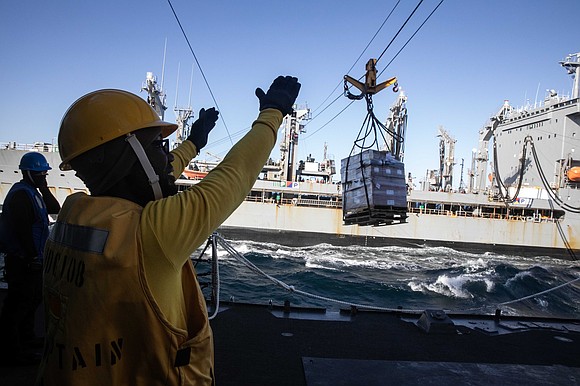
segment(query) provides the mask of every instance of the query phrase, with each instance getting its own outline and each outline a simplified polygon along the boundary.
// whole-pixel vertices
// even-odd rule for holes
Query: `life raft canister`
[[[567,176],[570,181],[576,182],[580,182],[580,167],[576,166],[569,169],[567,173]]]

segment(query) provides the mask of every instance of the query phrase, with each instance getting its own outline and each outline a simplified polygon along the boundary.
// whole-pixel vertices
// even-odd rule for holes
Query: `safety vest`
[[[144,269],[140,227],[141,206],[125,200],[109,197],[91,197],[80,192],[67,197],[46,245],[44,271],[45,302],[47,309],[47,336],[39,377],[43,385],[213,385],[213,342],[204,300],[190,260],[182,267],[182,281],[188,326],[186,331],[173,326],[163,315],[150,290]]]
[[[12,226],[8,223],[8,219],[20,215],[17,213],[11,213],[13,208],[7,205],[13,198],[14,194],[19,191],[24,191],[28,196],[32,204],[35,218],[32,227],[32,237],[38,258],[42,261],[44,246],[49,232],[48,225],[49,225],[47,208],[42,197],[39,193],[36,188],[23,181],[14,184],[6,196],[3,207],[2,220],[2,224],[0,227],[0,238],[6,252],[10,254],[20,255],[24,254],[22,247],[12,232]]]

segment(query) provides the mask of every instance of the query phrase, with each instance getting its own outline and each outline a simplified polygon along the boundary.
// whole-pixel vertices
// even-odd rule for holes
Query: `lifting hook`
[[[393,84],[393,91],[397,93],[398,89],[397,77],[393,77],[381,83],[376,84],[376,80],[377,76],[376,71],[376,65],[377,59],[370,59],[366,65],[365,83],[362,83],[348,75],[344,75],[344,80],[345,94],[351,99],[361,99],[366,95],[373,95]],[[361,95],[354,95],[349,92],[347,83],[349,83],[361,91]]]

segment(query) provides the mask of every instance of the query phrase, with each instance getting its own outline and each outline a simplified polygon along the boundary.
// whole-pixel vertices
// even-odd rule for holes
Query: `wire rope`
[[[377,64],[383,56],[391,45],[401,32],[412,17],[423,2],[425,0],[420,0],[416,7],[415,8],[408,17],[403,24],[399,29],[395,35],[391,40],[387,46],[379,56],[376,61]]]
[[[422,28],[435,12],[442,4],[445,0],[441,0],[438,4],[406,42],[402,47],[389,62],[381,72],[379,72],[378,76],[382,75],[382,74],[386,69],[396,58]],[[380,58],[382,57],[392,43],[396,37],[401,31],[405,25],[410,19],[413,14],[417,9],[423,0],[421,0],[412,13],[407,19],[397,34],[381,54]],[[303,139],[308,139],[313,135],[329,124],[341,114],[344,112],[345,108],[318,129],[307,136]],[[335,98],[332,102],[321,111],[312,118],[305,126],[309,125],[312,121],[323,113],[327,109],[337,101],[343,95],[341,94]],[[383,23],[383,24],[387,21],[391,14],[395,10],[393,9],[387,18]],[[326,101],[338,87],[338,85],[325,100]],[[319,109],[324,103],[323,101],[317,109]],[[368,47],[368,44],[363,52],[364,53]],[[357,60],[358,61],[362,55],[362,52]],[[354,64],[350,69],[354,68]],[[398,3],[394,6],[398,5]],[[351,105],[349,104],[347,107]]]
[[[316,299],[359,308],[362,309],[367,309],[384,311],[414,313],[421,313],[425,310],[413,309],[409,309],[391,308],[360,304],[355,303],[322,296],[298,289],[295,286],[289,285],[278,279],[266,273],[251,262],[237,251],[219,234],[214,234],[218,242],[228,253],[254,272],[263,276],[278,286],[289,292]]]
[[[533,158],[542,184],[551,200],[548,200],[553,211],[552,201],[559,205],[563,209],[573,213],[580,213],[580,209],[566,204],[552,189],[542,168],[533,139],[530,135],[527,135],[524,140],[522,155],[518,172],[518,183],[517,188],[512,197],[510,198],[508,193],[508,189],[503,182],[499,172],[499,166],[497,154],[497,144],[494,140],[494,147],[493,145],[496,180],[499,191],[500,197],[505,201],[506,205],[515,202],[519,194],[523,181],[525,170],[525,164],[527,153],[527,146],[530,145]],[[566,235],[559,221],[555,220],[555,225],[565,247],[572,260],[578,260],[571,245],[568,240]],[[505,195],[503,191],[505,189]]]
[[[398,0],[394,7],[392,8],[390,12],[382,23],[369,42],[352,65],[347,72],[348,74],[353,69],[369,47],[388,20],[399,4],[401,0]],[[313,112],[317,111],[334,93],[339,86],[343,85],[341,80],[337,85],[326,98],[317,108],[313,110]],[[325,110],[331,105],[338,99],[343,95],[341,94],[322,111],[321,114]]]
[[[528,136],[531,144],[532,152],[536,166],[538,169],[538,173],[545,188],[548,194],[560,207],[573,213],[580,213],[580,207],[574,207],[570,205],[565,203],[550,187],[549,181],[547,179],[538,158],[536,150],[535,145],[532,138]]]
[[[309,134],[309,135],[304,137],[303,139],[307,139],[309,138],[325,127],[327,126],[346,110],[346,109],[350,107],[354,102],[352,99],[348,105],[347,105],[340,111],[327,122],[323,125],[314,131]],[[342,96],[341,94],[339,97]]]
[[[502,306],[519,302],[532,298],[534,298],[544,294],[549,293],[574,283],[580,281],[580,277],[577,278],[572,280],[555,287],[546,290],[527,296],[513,300],[505,302],[499,303],[498,306]]]
[[[230,139],[232,146],[234,141],[232,140],[223,114],[215,97],[200,63],[194,51],[186,33],[172,4],[171,0],[167,0],[170,7],[178,25],[183,35],[197,65],[203,78],[207,88],[215,105],[217,109],[222,115],[221,119],[223,124]]]
[[[226,241],[220,234],[216,232],[212,236],[225,251],[253,272],[264,277],[276,285],[291,293],[306,297],[356,308],[363,309],[392,312],[400,312],[418,314],[425,310],[419,309],[408,309],[383,307],[346,301],[319,295],[298,289],[294,285],[290,285],[266,273],[250,261]],[[567,282],[552,288],[532,294],[527,296],[497,304],[496,308],[503,306],[520,302],[546,294],[560,289],[580,281],[580,276]],[[489,308],[489,306],[483,306],[485,307],[473,308],[464,311],[481,311]],[[219,298],[215,301],[219,303]],[[215,311],[214,316],[218,313]],[[216,244],[214,243],[214,249]]]
[[[387,64],[383,69],[383,70],[379,72],[377,76],[380,77],[382,74],[398,56],[402,51],[410,42],[426,23],[440,6],[444,1],[445,0],[441,0],[438,4],[423,22],[417,29],[409,38],[405,43],[394,56]]]

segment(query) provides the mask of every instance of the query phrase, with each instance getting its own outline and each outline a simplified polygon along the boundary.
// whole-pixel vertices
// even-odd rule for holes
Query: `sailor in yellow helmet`
[[[256,94],[260,102],[260,112],[250,131],[230,151],[220,164],[199,183],[178,194],[174,179],[207,142],[207,138],[218,117],[216,109],[201,110],[197,121],[192,125],[192,134],[175,150],[168,152],[165,138],[176,129],[176,125],[162,121],[148,104],[136,95],[120,90],[100,90],[81,97],[67,111],[62,121],[58,137],[63,169],[74,169],[90,190],[92,194],[76,193],[67,198],[46,244],[44,272],[44,295],[47,312],[47,337],[38,379],[43,385],[214,385],[212,332],[209,325],[205,303],[189,257],[246,197],[273,148],[283,116],[290,113],[300,88],[297,78],[280,76],[274,80],[267,93],[258,88]]]

